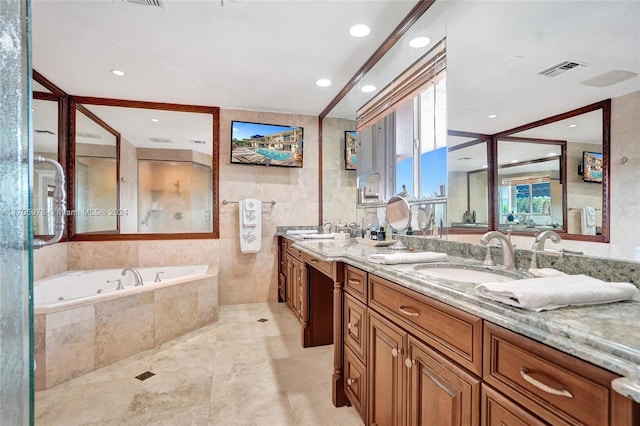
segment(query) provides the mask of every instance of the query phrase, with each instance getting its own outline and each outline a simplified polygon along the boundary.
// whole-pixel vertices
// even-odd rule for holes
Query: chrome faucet
[[[551,239],[553,243],[557,244],[561,242],[561,238],[555,231],[551,230],[544,230],[546,231],[539,232],[536,236],[532,246],[532,256],[530,265],[529,269],[538,269],[537,260],[537,253],[547,254],[561,257],[563,253],[561,252],[549,252],[545,253],[544,248],[545,243],[547,239]]]
[[[135,286],[141,286],[143,285],[143,281],[141,276],[137,269],[133,268],[126,268],[122,270],[121,275],[125,276],[127,271],[131,271],[134,277],[135,282]]]
[[[491,257],[489,244],[494,239],[499,239],[502,249],[502,260],[504,268],[510,270],[516,270],[516,264],[515,251],[509,237],[497,231],[491,231],[484,234],[480,239],[480,243],[485,246],[487,246],[487,253],[484,264],[495,265]]]

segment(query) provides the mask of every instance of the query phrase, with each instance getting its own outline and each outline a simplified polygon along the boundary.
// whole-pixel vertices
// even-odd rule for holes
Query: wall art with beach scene
[[[231,142],[231,164],[238,164],[255,165],[302,168],[303,164],[303,127],[236,121],[232,121]]]
[[[357,144],[356,137],[357,133],[354,131],[345,131],[345,170],[357,170],[357,161],[356,148]]]

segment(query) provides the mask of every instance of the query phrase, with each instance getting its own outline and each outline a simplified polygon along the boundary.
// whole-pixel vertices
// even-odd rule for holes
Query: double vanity
[[[446,260],[431,263],[387,265],[368,262],[368,255],[389,252],[387,248],[365,246],[353,240],[306,240],[287,234],[283,227],[280,231],[280,300],[288,304],[300,322],[302,347],[334,343],[333,402],[336,406],[351,404],[358,410],[365,424],[540,425],[640,425],[640,387],[636,377],[640,368],[640,301],[631,301],[539,312],[523,310],[479,297],[474,289],[478,282],[527,278],[527,273],[482,265],[485,251],[483,246],[430,239],[403,237],[405,244],[424,250],[449,253]],[[579,256],[566,256],[563,260],[568,273],[582,273]],[[518,249],[516,262],[521,264],[530,253]],[[502,262],[502,256],[496,251],[493,256]]]

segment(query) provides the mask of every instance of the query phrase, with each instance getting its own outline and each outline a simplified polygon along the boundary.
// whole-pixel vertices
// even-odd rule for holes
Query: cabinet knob
[[[347,325],[347,327],[350,331],[353,327],[354,328],[358,326],[358,322],[353,323],[353,325],[350,321]]]
[[[406,358],[405,361],[405,366],[408,368],[412,368],[413,365],[415,365],[415,361],[411,360],[410,358]]]
[[[350,386],[354,385],[357,381],[357,379],[353,379],[349,378],[347,380],[347,385]]]
[[[395,357],[396,357],[401,354],[401,349],[399,349],[393,348],[391,352],[392,356]]]

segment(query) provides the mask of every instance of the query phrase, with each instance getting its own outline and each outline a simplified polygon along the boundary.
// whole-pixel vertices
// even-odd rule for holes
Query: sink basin
[[[504,282],[518,279],[531,278],[529,274],[522,272],[497,269],[484,266],[468,265],[454,265],[447,263],[434,263],[430,264],[421,264],[414,267],[415,271],[427,277],[452,281],[476,284],[491,282]]]

